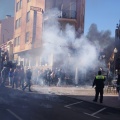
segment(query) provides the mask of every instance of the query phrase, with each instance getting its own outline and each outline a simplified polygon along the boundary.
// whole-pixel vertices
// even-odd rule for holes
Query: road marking
[[[83,113],[85,114],[96,118],[101,118],[97,116],[92,116],[94,115],[87,113]]]
[[[70,106],[77,104],[84,102],[82,101],[74,103],[67,105],[66,105],[63,107],[70,108]]]
[[[91,114],[87,113],[83,113],[93,117],[99,118],[101,117],[94,116],[97,114],[106,109],[107,108],[103,108]]]
[[[96,112],[91,115],[93,115],[97,114],[106,109],[107,108],[103,108],[101,109]]]
[[[6,109],[6,110],[19,120],[24,120],[21,118],[9,109]]]

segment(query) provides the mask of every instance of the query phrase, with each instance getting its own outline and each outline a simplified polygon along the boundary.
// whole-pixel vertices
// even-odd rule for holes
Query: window
[[[29,32],[26,32],[25,39],[25,43],[29,41]]]
[[[18,3],[16,3],[16,13],[18,10]]]
[[[20,36],[18,36],[17,45],[20,45]]]
[[[15,30],[17,27],[17,19],[15,22]]]
[[[15,25],[15,29],[19,28],[21,25],[21,18],[19,18],[18,20],[17,18]]]
[[[20,1],[16,3],[16,12],[20,10],[22,7],[22,0],[20,0]]]
[[[30,2],[32,0],[27,0],[27,2]]]
[[[30,11],[28,11],[26,17],[26,22],[29,22],[30,18]]]
[[[22,0],[20,0],[20,10],[22,7]]]
[[[19,18],[19,28],[21,25],[21,18]]]
[[[14,40],[14,46],[16,46],[16,37]]]
[[[71,1],[70,4],[70,18],[76,18],[76,1]]]
[[[15,38],[14,41],[14,46],[16,46],[20,45],[20,36],[19,36]]]

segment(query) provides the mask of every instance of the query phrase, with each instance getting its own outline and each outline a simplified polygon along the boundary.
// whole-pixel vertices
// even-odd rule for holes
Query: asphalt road
[[[45,94],[34,92],[24,92],[20,90],[7,88],[0,88],[0,120],[99,120],[97,119],[106,120],[120,120],[120,110],[118,109],[112,108],[105,106],[80,100],[72,98],[65,96],[58,96],[54,94]]]

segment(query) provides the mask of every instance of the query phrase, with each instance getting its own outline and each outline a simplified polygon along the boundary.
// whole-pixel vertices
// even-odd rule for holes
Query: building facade
[[[18,64],[22,64],[26,66],[30,66],[41,65],[41,59],[40,54],[42,51],[42,36],[44,24],[43,25],[44,21],[44,13],[49,10],[57,7],[60,12],[60,13],[58,16],[58,20],[60,23],[62,27],[63,30],[65,26],[68,23],[74,26],[75,26],[76,32],[78,37],[79,36],[84,33],[84,25],[85,5],[85,0],[15,0],[15,6],[14,29],[14,50],[13,48],[14,56],[14,60],[16,60],[20,63]]]
[[[2,20],[0,20],[0,47],[2,51],[7,52],[8,52],[9,56],[7,57],[11,56],[10,59],[11,61],[13,58],[13,42],[10,41],[13,41],[14,31],[14,17],[9,16],[11,15],[6,15],[6,18]]]
[[[6,18],[2,20],[0,20],[0,46],[4,46],[3,45],[7,43],[5,42],[7,42],[13,38],[14,30],[14,17],[9,16],[11,15],[6,15]],[[6,48],[2,47],[3,50],[6,50],[4,49]]]
[[[60,23],[61,23],[63,27],[68,23],[74,25],[76,29],[76,30],[79,34],[83,34],[84,32],[84,20],[85,16],[84,18],[85,14],[85,0],[46,0],[45,4],[45,8],[47,12],[50,9],[55,8],[57,7],[60,12],[60,14],[58,16],[59,19],[58,19]]]
[[[1,20],[0,21],[0,72],[3,67],[3,62],[8,61],[12,61],[13,59],[13,42],[11,42],[13,38],[14,30],[14,17],[9,16],[11,15],[6,15],[6,18]]]
[[[108,67],[110,72],[113,73],[113,77],[115,77],[119,72],[120,74],[120,20],[115,29],[115,39],[113,47],[114,45],[113,49],[114,48],[111,56],[109,60]]]
[[[114,54],[114,67],[115,65],[114,70],[116,71],[117,70],[120,74],[120,20],[116,27],[115,32],[115,41],[114,52],[113,50]]]
[[[9,15],[6,15],[6,18],[2,20],[0,20],[0,45],[4,44],[13,38],[14,30],[14,18]],[[3,47],[3,49],[4,49],[4,48]]]

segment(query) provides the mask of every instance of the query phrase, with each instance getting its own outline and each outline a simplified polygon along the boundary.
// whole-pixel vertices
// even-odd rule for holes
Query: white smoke
[[[43,36],[44,44],[43,56],[49,56],[49,54],[53,53],[54,55],[61,55],[61,53],[63,57],[61,59],[61,56],[57,57],[57,59],[54,59],[54,61],[58,60],[58,59],[62,61],[64,63],[61,65],[65,66],[64,65],[69,67],[69,69],[71,69],[75,70],[76,66],[79,70],[80,71],[86,71],[91,68],[95,68],[98,64],[98,52],[100,52],[96,50],[96,46],[93,45],[88,39],[83,36],[80,38],[76,38],[76,34],[74,26],[67,24],[64,29],[61,30],[61,26],[59,22],[58,21],[58,17],[60,12],[59,11],[55,9],[54,10],[47,12],[46,17],[47,15],[48,20],[43,22],[47,24],[44,25],[44,32]],[[72,47],[70,50],[70,46]],[[56,10],[56,12],[54,11]],[[55,12],[52,12],[53,11]]]

